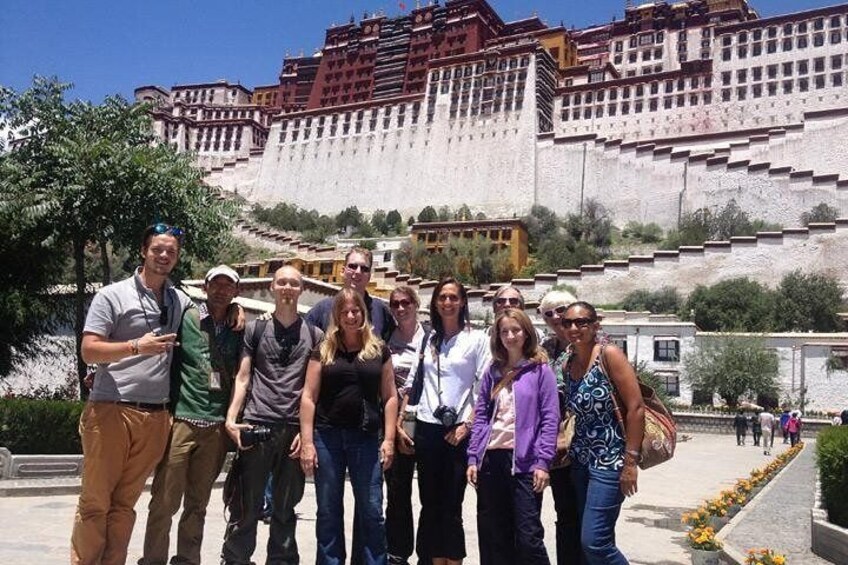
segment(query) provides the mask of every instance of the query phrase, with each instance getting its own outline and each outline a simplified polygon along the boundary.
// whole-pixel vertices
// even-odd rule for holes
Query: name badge
[[[219,371],[214,371],[214,370],[210,372],[209,379],[209,389],[215,391],[220,391],[222,387],[221,382],[221,376]]]

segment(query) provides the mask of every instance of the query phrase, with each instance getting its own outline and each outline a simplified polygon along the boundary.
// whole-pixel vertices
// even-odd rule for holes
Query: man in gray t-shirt
[[[178,261],[183,230],[164,224],[155,224],[144,230],[141,247],[142,265],[129,279],[106,286],[94,297],[85,323],[81,351],[84,362],[97,365],[92,392],[82,414],[79,426],[84,455],[81,491],[71,539],[71,563],[124,563],[127,558],[127,550],[135,520],[134,507],[142,491],[145,481],[163,455],[169,434],[170,416],[167,409],[170,389],[170,367],[176,332],[184,311],[191,303],[187,296],[177,291],[167,278]]]
[[[273,507],[267,550],[267,563],[300,563],[295,536],[297,518],[294,509],[303,497],[305,478],[297,459],[300,450],[299,425],[300,398],[305,379],[306,366],[311,352],[324,336],[321,330],[308,324],[297,312],[297,303],[302,290],[302,275],[290,265],[276,270],[270,289],[275,298],[275,310],[272,319],[251,322],[246,329],[242,357],[226,419],[227,432],[239,447],[239,454],[226,483],[237,486],[231,491],[225,490],[225,499],[230,511],[222,552],[222,564],[248,563],[255,547],[258,522],[261,516],[265,486],[270,472],[272,477]],[[260,426],[269,429],[269,437],[247,439],[244,433],[255,433]]]

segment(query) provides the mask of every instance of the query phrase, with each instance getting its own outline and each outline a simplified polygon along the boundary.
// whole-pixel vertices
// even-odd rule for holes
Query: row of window
[[[810,60],[787,61],[780,64],[753,67],[749,69],[739,69],[734,73],[730,71],[721,72],[721,81],[723,86],[729,86],[735,77],[737,83],[742,84],[746,83],[749,79],[755,83],[764,79],[773,80],[779,77],[791,77],[796,74],[800,76],[808,75],[811,70],[815,73],[822,73],[828,70],[842,70],[846,62],[843,53],[827,57],[820,57],[812,59],[812,66]]]
[[[351,112],[344,114],[344,120],[339,124],[339,114],[332,115],[328,127],[326,116],[321,116],[314,120],[316,140],[323,138],[326,132],[330,138],[339,135],[348,135],[352,132],[356,134],[362,133],[365,128],[364,110],[356,113],[356,120],[351,122]],[[301,140],[306,141],[312,137],[313,117],[309,117],[302,119],[298,118],[293,121],[291,134],[289,137],[288,120],[282,122],[279,137],[279,143],[284,143],[289,139],[294,142]],[[377,109],[372,109],[367,124],[367,131],[372,132],[377,131],[378,121]],[[406,106],[398,106],[398,112],[396,120],[396,127],[401,128],[406,124]],[[391,107],[386,107],[382,121],[382,130],[389,130],[392,121]],[[414,104],[410,118],[410,124],[417,125],[420,116],[419,103]],[[303,128],[299,128],[303,122]]]
[[[783,36],[790,36],[794,34],[806,34],[811,26],[813,31],[823,31],[825,28],[825,17],[815,18],[812,22],[805,21],[796,23],[790,22],[782,25],[782,32]],[[738,32],[735,36],[737,44],[747,44],[749,40],[758,41],[762,40],[764,36],[769,39],[777,38],[779,26],[771,26],[765,29],[745,30]],[[842,16],[837,14],[828,18],[829,27],[833,29],[841,27],[843,22]],[[722,36],[722,46],[726,47],[732,45],[734,35],[727,34]],[[848,23],[848,17],[844,20]]]
[[[795,37],[788,37],[781,40],[769,40],[765,42],[757,42],[750,45],[740,45],[736,47],[736,58],[743,59],[760,56],[764,53],[769,54],[774,54],[778,52],[779,45],[782,52],[789,52],[795,49],[807,49],[810,45],[809,35],[802,35]],[[843,40],[843,31],[835,30],[829,33],[829,44],[834,45],[841,44]],[[823,47],[828,39],[824,33],[820,33],[812,35],[812,47]],[[723,47],[721,57],[723,61],[732,61],[734,50],[730,47]],[[848,41],[848,30],[845,30],[845,40]]]
[[[724,103],[734,99],[742,101],[752,98],[760,98],[764,96],[775,96],[779,94],[789,95],[796,91],[802,93],[808,92],[813,88],[818,90],[826,88],[828,84],[832,87],[840,87],[845,84],[844,73],[838,72],[828,75],[816,75],[811,78],[805,77],[785,80],[778,82],[756,83],[749,86],[739,86],[735,88],[721,89],[721,99]]]
[[[433,70],[430,75],[432,81],[466,78],[476,75],[480,75],[486,72],[496,70],[500,71],[513,70],[519,68],[525,68],[529,66],[530,56],[524,56],[520,58],[514,57],[507,59],[493,59],[489,61],[448,68]]]
[[[661,90],[665,93],[688,91],[695,89],[712,87],[712,77],[708,75],[699,75],[686,78],[680,78],[676,80],[667,80],[663,82],[656,81],[646,84],[639,84],[632,86],[615,87],[594,91],[578,92],[571,95],[567,94],[563,96],[561,104],[565,107],[586,103],[601,102],[606,99],[617,100],[619,96],[623,99],[627,99],[634,95],[638,98],[647,95],[658,95]]]

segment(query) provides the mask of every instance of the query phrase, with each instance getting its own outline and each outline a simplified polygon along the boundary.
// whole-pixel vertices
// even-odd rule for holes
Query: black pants
[[[237,485],[233,498],[228,505],[230,514],[225,533],[225,539],[222,550],[222,561],[227,565],[249,565],[256,545],[257,524],[262,516],[265,486],[270,471],[272,475],[273,510],[268,541],[266,565],[287,565],[300,563],[295,535],[297,518],[294,509],[303,497],[305,478],[298,461],[288,457],[292,441],[299,430],[295,425],[271,425],[273,431],[272,438],[245,451],[240,452],[236,463]]]
[[[754,445],[759,447],[762,434],[761,430],[757,429],[753,429],[752,432],[754,444]]]
[[[467,439],[455,447],[443,440],[448,429],[439,424],[425,423],[419,420],[416,424],[416,431],[414,440],[417,460],[419,495],[422,509],[419,517],[416,550],[419,560],[426,562],[437,557],[457,560],[465,558],[466,552],[462,515],[462,507],[466,484],[467,452]]]
[[[533,473],[512,474],[512,450],[488,450],[478,471],[477,516],[481,565],[550,565],[544,542],[544,531],[540,519],[542,495],[533,491]]]
[[[412,554],[414,549],[414,532],[412,502],[412,484],[415,465],[415,456],[396,452],[392,466],[384,473],[387,491],[386,520],[386,532],[389,555],[407,561]]]
[[[577,502],[571,477],[571,466],[550,470],[550,483],[556,514],[556,561],[558,565],[579,565],[584,562],[580,538],[580,525]]]
[[[737,428],[736,431],[737,445],[744,445],[747,431],[746,429]]]

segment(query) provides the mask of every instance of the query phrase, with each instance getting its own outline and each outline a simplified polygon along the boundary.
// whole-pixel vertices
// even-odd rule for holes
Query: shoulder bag
[[[639,466],[643,470],[665,462],[673,457],[676,445],[676,425],[671,414],[659,399],[654,390],[643,382],[638,381],[645,408],[645,421]],[[617,390],[608,373],[604,357],[604,345],[599,353],[601,360],[601,370],[608,380],[612,391],[611,397],[616,417],[626,438],[625,413],[621,408],[622,404]]]

